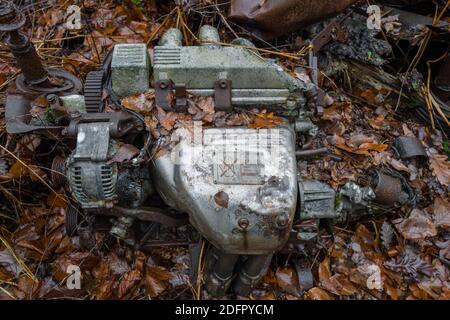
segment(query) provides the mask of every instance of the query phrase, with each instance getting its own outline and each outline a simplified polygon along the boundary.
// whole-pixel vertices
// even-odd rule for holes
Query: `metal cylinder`
[[[224,296],[230,285],[233,275],[235,265],[240,255],[231,254],[227,254],[222,252],[216,251],[215,254],[209,256],[208,259],[215,259],[215,263],[213,264],[206,277],[206,281],[205,285],[206,289],[211,295],[216,296]]]
[[[403,204],[407,202],[409,197],[403,190],[402,183],[400,179],[391,176],[377,171],[373,171],[372,176],[371,187],[372,187],[376,196],[374,200],[377,203],[384,205],[392,206],[399,205]]]
[[[249,256],[247,260],[242,267],[234,283],[233,288],[234,292],[238,295],[243,296],[248,296],[259,281],[263,277],[266,272],[268,268],[272,258],[272,254],[268,255]]]
[[[171,28],[165,32],[162,37],[159,43],[160,46],[171,47],[178,47],[182,46],[183,36],[180,30],[176,28]]]
[[[202,46],[221,46],[217,43],[221,42],[219,33],[217,29],[209,25],[204,25],[200,28],[199,33],[199,39],[201,43]]]
[[[256,48],[255,44],[249,40],[245,38],[235,38],[231,43],[231,44],[239,46],[241,46],[249,48]]]

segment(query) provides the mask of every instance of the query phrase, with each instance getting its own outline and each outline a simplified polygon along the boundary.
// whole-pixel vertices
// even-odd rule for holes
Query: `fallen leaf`
[[[313,287],[315,288],[311,288],[305,295],[305,299],[310,300],[334,300],[334,297],[329,293],[321,288],[317,287]]]
[[[111,160],[108,161],[108,164],[113,163],[121,163],[130,161],[134,157],[138,154],[139,154],[139,148],[138,150],[135,146],[128,144],[123,144],[117,151],[114,155]]]
[[[251,125],[250,123],[249,127],[255,129],[272,128],[284,123],[286,121],[282,118],[277,116],[272,112],[270,113],[258,113],[256,116],[255,120]]]
[[[171,279],[171,273],[165,269],[161,267],[153,267],[147,266],[146,270],[145,281],[145,285],[147,293],[150,297],[157,297],[167,289],[169,279]]]
[[[119,298],[123,298],[131,289],[137,285],[140,281],[142,277],[140,271],[136,270],[132,270],[124,274],[120,281],[118,288],[118,294]]]
[[[47,205],[52,208],[55,207],[63,208],[67,208],[68,204],[68,201],[66,197],[62,194],[56,193],[52,191],[47,198]]]
[[[295,296],[299,296],[299,291],[298,289],[299,285],[297,276],[296,272],[293,268],[289,267],[279,267],[281,268],[277,268],[275,275],[276,277],[278,286],[284,291]]]
[[[443,198],[439,196],[435,198],[434,207],[434,221],[438,227],[446,228],[450,228],[450,202],[446,199]]]
[[[443,186],[447,186],[447,188],[450,184],[450,163],[447,156],[436,153],[431,153],[429,158],[431,167],[434,173],[438,180]]]
[[[128,109],[136,111],[144,116],[146,116],[150,115],[153,108],[153,99],[152,101],[153,96],[150,96],[146,94],[143,93],[141,94],[127,97],[122,99],[121,102],[124,107]]]
[[[395,225],[397,229],[405,239],[412,240],[424,239],[428,237],[436,236],[437,232],[436,227],[432,220],[421,210],[417,209],[413,209],[409,217],[406,219]]]

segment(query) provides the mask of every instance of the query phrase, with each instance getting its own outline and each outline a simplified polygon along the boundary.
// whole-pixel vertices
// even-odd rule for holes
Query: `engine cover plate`
[[[176,209],[189,213],[191,224],[215,246],[226,253],[241,254],[268,254],[280,249],[286,242],[293,219],[297,201],[297,172],[295,154],[295,134],[290,127],[282,126],[270,129],[228,128],[217,129],[213,128],[198,131],[194,129],[194,139],[180,128],[175,134],[181,137],[173,151],[154,160],[152,173],[156,188],[166,203]]]

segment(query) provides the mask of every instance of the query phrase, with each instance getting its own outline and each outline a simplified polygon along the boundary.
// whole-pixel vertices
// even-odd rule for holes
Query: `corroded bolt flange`
[[[248,228],[249,224],[249,220],[245,218],[242,218],[238,220],[238,225],[241,229],[246,230]]]

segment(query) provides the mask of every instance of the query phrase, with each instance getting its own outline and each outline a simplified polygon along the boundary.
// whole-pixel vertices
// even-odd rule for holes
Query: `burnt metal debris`
[[[102,69],[88,74],[82,97],[80,81],[68,72],[43,66],[35,49],[28,39],[18,31],[25,22],[23,15],[9,2],[1,1],[0,6],[0,30],[9,32],[7,42],[22,72],[8,92],[6,107],[7,131],[11,134],[31,132],[44,134],[50,130],[71,141],[75,146],[69,155],[54,157],[51,178],[54,186],[66,189],[72,200],[65,215],[66,232],[70,235],[78,235],[83,246],[92,248],[96,245],[95,230],[105,230],[108,239],[118,238],[139,249],[162,245],[194,245],[201,235],[211,244],[207,252],[205,276],[207,289],[212,295],[220,296],[231,290],[240,295],[248,295],[265,273],[275,252],[301,251],[302,245],[317,239],[320,225],[331,222],[348,222],[363,216],[415,205],[415,195],[405,178],[397,172],[377,168],[367,173],[366,181],[350,182],[337,190],[322,181],[302,179],[295,157],[306,158],[330,153],[328,148],[298,149],[296,139],[318,135],[318,128],[313,124],[312,115],[323,112],[325,94],[318,86],[318,53],[331,40],[332,35],[348,15],[332,21],[311,42],[313,46],[309,62],[313,70],[312,82],[301,80],[284,71],[276,62],[260,57],[252,48],[253,44],[243,38],[234,41],[247,46],[223,46],[216,28],[201,26],[198,46],[183,46],[182,33],[177,29],[169,29],[155,48],[152,66],[144,44],[118,45],[106,58]],[[213,98],[218,111],[231,112],[237,107],[249,110],[262,106],[283,115],[285,122],[268,129],[234,127],[206,128],[201,133],[200,146],[189,142],[178,127],[172,134],[180,136],[175,149],[182,159],[175,159],[171,152],[156,157],[150,156],[149,146],[158,146],[161,141],[153,141],[141,115],[124,107],[118,98],[131,93],[144,94],[150,92],[155,94],[155,104],[165,111],[186,112],[189,94]],[[281,33],[338,13],[356,1],[294,1],[266,2],[255,9],[255,1],[232,1],[231,15],[239,20],[254,23],[264,31],[274,27]],[[63,112],[68,123],[48,123],[28,117],[31,101],[44,93],[52,109]],[[409,159],[426,156],[420,141],[412,137],[399,137],[394,146],[401,158]],[[184,228],[182,239],[160,239],[156,235],[161,227]],[[227,144],[231,145],[234,154],[248,159],[242,163],[213,157],[226,151]],[[312,275],[300,267],[301,281],[305,288],[312,287]],[[440,73],[435,85],[441,90],[447,90],[448,74]],[[104,112],[103,90],[107,90],[113,111]],[[273,17],[290,8],[296,13],[282,21]],[[115,157],[125,147],[127,160],[118,161]],[[148,205],[149,198],[158,198],[163,205],[158,206]],[[189,156],[200,155],[195,161],[186,161]],[[271,155],[273,147],[279,152]],[[309,103],[313,95],[316,103]]]

